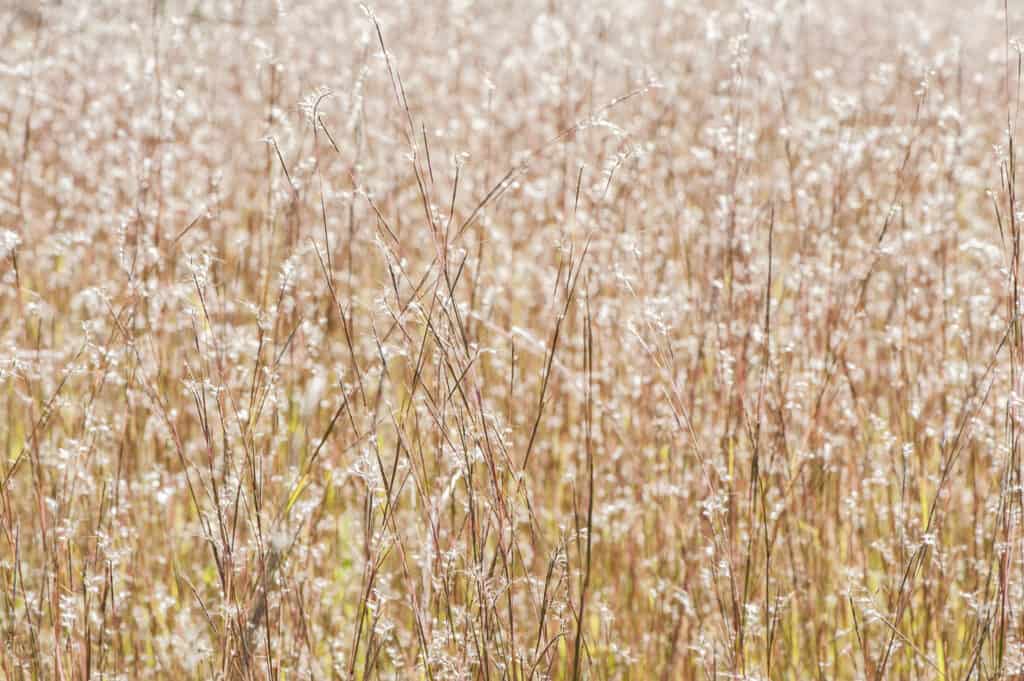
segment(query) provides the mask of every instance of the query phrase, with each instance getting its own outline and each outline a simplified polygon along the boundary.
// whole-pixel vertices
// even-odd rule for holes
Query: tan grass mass
[[[44,1],[0,6],[0,677],[14,681],[140,679],[505,681],[651,679],[991,681],[1024,675],[1022,220],[1018,176],[1024,6],[1002,0],[973,3],[812,0],[381,1],[371,8],[334,0]]]

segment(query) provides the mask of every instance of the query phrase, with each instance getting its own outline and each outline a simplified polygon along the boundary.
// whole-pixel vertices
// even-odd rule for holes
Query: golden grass
[[[1014,680],[1024,674],[1022,429],[1021,224],[1014,139],[1021,99],[1020,8],[1007,3],[763,2],[382,2],[371,11],[347,1],[16,2],[0,10],[0,664],[4,679],[430,679]]]

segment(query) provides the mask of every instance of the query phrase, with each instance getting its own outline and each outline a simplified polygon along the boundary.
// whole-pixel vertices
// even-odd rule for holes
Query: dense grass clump
[[[379,2],[373,9],[334,0],[13,1],[0,9],[0,673],[11,681],[119,679],[533,681],[545,679],[984,680],[1024,678],[1022,210],[1017,195],[1024,11],[1010,3],[659,0]]]

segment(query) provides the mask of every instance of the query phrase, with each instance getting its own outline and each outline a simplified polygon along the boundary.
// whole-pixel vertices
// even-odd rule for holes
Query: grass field
[[[1017,200],[1024,8],[1015,1],[876,0],[382,1],[368,9],[348,0],[5,1],[0,13],[0,678],[22,680],[557,680],[1024,680],[1024,361],[1023,206]]]

